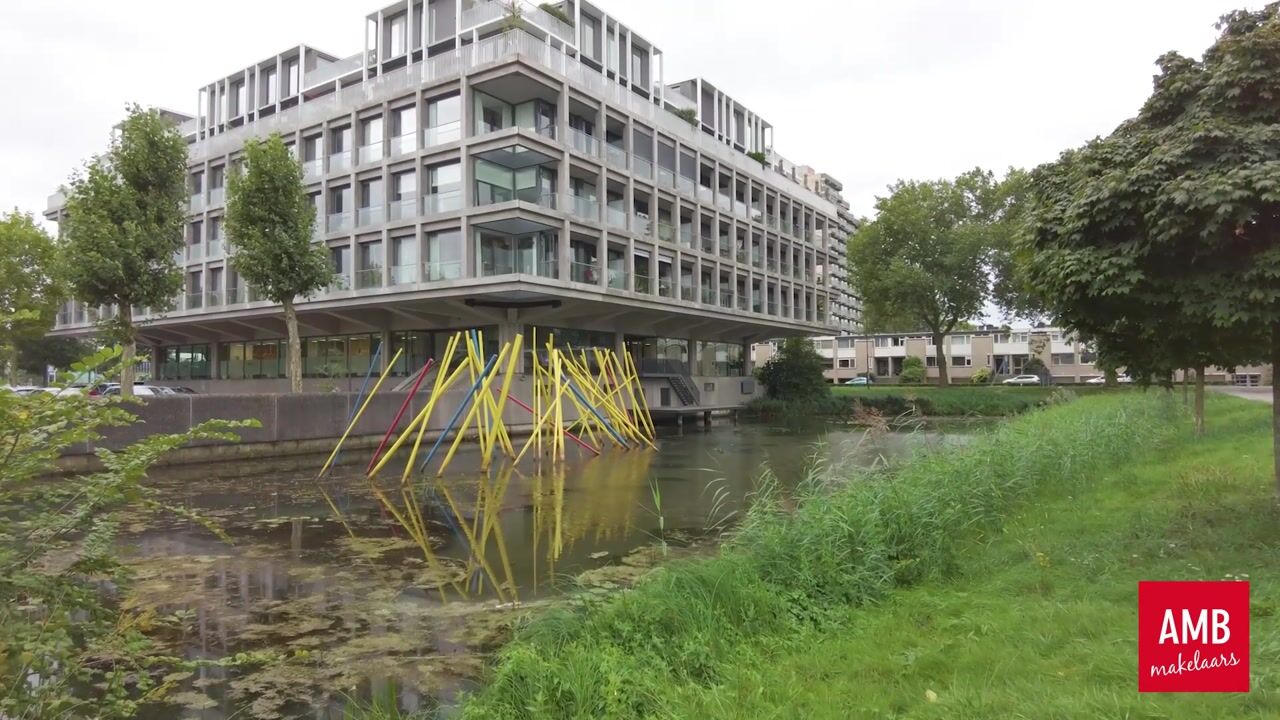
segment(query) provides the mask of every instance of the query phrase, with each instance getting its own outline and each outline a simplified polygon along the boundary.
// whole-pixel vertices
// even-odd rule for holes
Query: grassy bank
[[[500,654],[486,688],[466,706],[466,717],[869,717],[1114,716],[1121,703],[1135,705],[1134,597],[1137,577],[1213,577],[1258,567],[1274,550],[1274,533],[1264,543],[1262,520],[1237,517],[1224,486],[1238,488],[1238,505],[1268,511],[1267,482],[1253,471],[1265,465],[1265,412],[1228,399],[1214,399],[1215,435],[1177,454],[1169,452],[1188,432],[1180,411],[1167,397],[1127,394],[1087,398],[1013,420],[966,448],[928,455],[830,493],[816,492],[793,512],[758,511],[749,518],[739,538],[718,557],[661,570],[634,591],[584,608],[556,612],[532,623]],[[1254,453],[1249,476],[1223,483],[1219,473],[1201,478],[1199,457],[1179,455],[1211,446],[1221,462],[1245,462],[1241,449]],[[1162,717],[1185,717],[1169,707],[1233,708],[1276,700],[1262,691],[1243,699],[1166,699]],[[1271,593],[1263,612],[1255,614],[1255,638],[1276,637]],[[1134,449],[1168,465],[1161,484]],[[1275,650],[1276,640],[1254,641],[1257,670],[1264,671],[1263,649]],[[1210,564],[1210,554],[1226,546],[1238,551]],[[1242,448],[1238,430],[1257,424]],[[1165,498],[1164,503],[1143,503],[1143,492]],[[1115,607],[1090,607],[1091,595]],[[1188,504],[1198,497],[1207,501],[1202,511]]]
[[[1080,396],[1097,394],[1107,389],[1088,386],[1074,386],[1065,388],[1045,387],[1022,387],[997,385],[981,386],[875,386],[869,387],[835,386],[832,391],[834,396],[845,402],[857,402],[886,414],[895,415],[911,411],[928,416],[966,416],[999,417],[1018,414],[1043,405],[1056,395],[1067,393]]]

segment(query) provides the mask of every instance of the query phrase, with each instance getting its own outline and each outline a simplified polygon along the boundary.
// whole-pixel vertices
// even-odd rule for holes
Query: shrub
[[[768,166],[767,156],[762,152],[755,151],[747,153],[750,158],[760,163],[764,167]]]
[[[826,361],[816,352],[808,338],[794,337],[783,340],[777,353],[756,372],[757,379],[765,388],[767,397],[791,403],[810,403],[830,397],[830,387],[823,374],[828,365]]]
[[[681,109],[676,109],[670,110],[673,114],[683,119],[691,125],[697,125],[697,116],[695,110],[688,108],[683,108]]]
[[[57,460],[70,446],[99,439],[102,429],[130,424],[137,419],[120,400],[102,401],[69,391],[57,396],[45,393],[26,396],[0,391],[0,444],[6,449],[0,459],[0,515],[5,521],[0,536],[0,628],[0,681],[7,690],[0,694],[0,717],[135,717],[142,698],[156,700],[167,686],[155,676],[177,660],[156,657],[142,627],[166,622],[150,608],[122,608],[120,602],[130,578],[115,554],[115,536],[120,513],[127,508],[166,509],[144,482],[149,469],[160,457],[190,440],[205,438],[235,439],[227,430],[257,423],[210,421],[180,435],[152,435],[118,452],[99,449],[100,471],[68,478],[54,478]],[[73,373],[82,374],[119,362],[119,347],[72,366]],[[94,688],[94,702],[86,703],[85,688]],[[167,508],[188,518],[189,511]]]
[[[991,382],[993,374],[990,368],[984,367],[974,372],[971,378],[971,383],[976,384],[986,384]]]
[[[919,384],[924,382],[925,376],[925,368],[923,360],[919,357],[909,356],[904,359],[901,372],[899,376],[899,381],[904,384]]]

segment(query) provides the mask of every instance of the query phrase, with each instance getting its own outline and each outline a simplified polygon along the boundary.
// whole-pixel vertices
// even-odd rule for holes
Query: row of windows
[[[1006,369],[1012,367],[1020,371],[1030,355],[987,355],[984,367],[995,367],[998,374],[1002,374]],[[1078,356],[1073,353],[1052,353],[1051,363],[1055,366],[1065,366],[1079,364],[1093,364],[1096,360],[1096,354],[1092,352],[1083,352]],[[951,355],[948,360],[951,367],[972,367],[974,363],[971,355]],[[837,358],[837,366],[842,369],[858,367],[857,358]],[[925,359],[926,367],[937,368],[937,356],[928,354]],[[901,358],[875,358],[877,364],[891,360],[899,363]]]

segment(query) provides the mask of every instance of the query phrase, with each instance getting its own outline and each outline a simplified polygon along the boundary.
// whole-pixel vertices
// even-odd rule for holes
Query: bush
[[[116,557],[115,535],[120,513],[127,508],[166,509],[143,482],[150,467],[163,455],[189,441],[204,438],[235,439],[227,430],[257,423],[210,421],[180,435],[152,435],[118,452],[99,449],[100,471],[69,478],[53,478],[57,460],[70,446],[99,439],[102,429],[130,424],[137,420],[121,400],[99,401],[74,392],[23,396],[0,391],[0,444],[6,449],[0,459],[0,517],[5,518],[0,540],[0,618],[0,680],[7,692],[0,694],[0,717],[135,717],[141,698],[158,699],[165,687],[157,676],[178,661],[156,656],[142,627],[166,623],[151,607],[121,608],[129,574]],[[120,349],[115,347],[71,367],[79,375],[119,362]],[[85,689],[93,688],[93,702],[86,703]],[[191,518],[189,511],[173,508],[174,512]]]
[[[909,356],[904,359],[901,372],[899,376],[899,382],[906,384],[920,384],[924,382],[925,378],[925,368],[923,360],[919,357]]]
[[[974,372],[971,378],[971,384],[986,384],[991,382],[993,375],[991,369],[987,367],[983,367]]]
[[[769,398],[790,403],[806,403],[821,402],[830,396],[830,387],[823,374],[828,364],[814,349],[810,341],[802,337],[786,338],[781,344],[777,353],[756,372],[757,379],[764,387]]]

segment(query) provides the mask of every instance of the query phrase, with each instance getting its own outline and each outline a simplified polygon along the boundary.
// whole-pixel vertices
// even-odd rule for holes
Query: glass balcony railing
[[[680,287],[680,300],[688,302],[695,302],[696,296],[693,286],[690,284],[684,284],[682,283]]]
[[[748,308],[748,298],[744,295],[739,295],[737,298],[737,307],[739,310],[746,311]]]
[[[707,186],[699,185],[697,189],[697,198],[702,204],[709,205],[713,204],[715,196],[713,190]]]
[[[593,198],[577,195],[571,195],[571,211],[574,216],[593,222],[599,222],[600,218],[599,202]]]
[[[716,199],[716,204],[718,208],[725,212],[732,212],[732,201],[729,196],[722,194],[717,194]]]
[[[358,208],[357,221],[358,225],[362,227],[381,224],[385,221],[385,212],[383,206],[380,205],[376,206]]]
[[[194,244],[186,246],[186,259],[189,261],[203,259],[203,244]]]
[[[694,180],[681,175],[676,177],[677,189],[682,193],[691,197],[695,196],[696,190],[696,184]]]
[[[185,307],[189,310],[194,309],[200,309],[203,305],[203,293],[199,292],[194,293],[187,293],[185,297],[186,301]]]
[[[196,213],[202,211],[204,208],[204,201],[203,194],[192,194],[189,199],[189,212]]]
[[[424,277],[427,282],[434,282],[460,279],[463,274],[463,265],[462,261],[440,261],[430,262],[423,263]]]
[[[580,130],[574,128],[570,128],[569,133],[570,147],[577,152],[594,157],[598,154],[598,150],[599,144],[596,138]]]
[[[220,238],[212,238],[207,243],[207,257],[212,258],[220,258],[223,254],[224,241]]]
[[[327,229],[330,234],[349,231],[352,229],[352,214],[348,212],[342,213],[335,213],[328,215],[327,222]]]
[[[721,238],[719,245],[719,255],[727,259],[732,257],[732,253],[730,244],[727,238]]]
[[[417,149],[417,133],[410,133],[392,138],[390,142],[391,150],[392,157],[400,157],[414,153]]]
[[[665,168],[659,167],[657,171],[658,173],[658,184],[662,186],[674,189],[676,186],[675,173],[671,170]]]
[[[228,288],[226,295],[226,304],[231,305],[244,304],[249,300],[246,286],[233,286]]]
[[[702,288],[701,297],[702,304],[709,305],[715,305],[715,301],[716,295],[714,290],[715,289],[705,283]]]
[[[329,171],[334,172],[351,169],[352,165],[352,153],[349,151],[340,151],[329,154]]]
[[[392,266],[390,270],[391,285],[402,285],[413,284],[417,282],[418,264],[405,264]]]
[[[310,182],[318,180],[323,176],[323,161],[319,159],[314,160],[304,161],[302,165],[303,178],[305,182]]]
[[[708,254],[715,254],[717,246],[716,239],[710,235],[702,235],[701,249]]]
[[[561,206],[560,198],[558,193],[544,193],[528,200],[521,198],[523,201],[530,202],[540,207],[554,210]]]
[[[675,298],[675,286],[673,282],[670,278],[660,278],[657,283],[658,287],[658,294],[663,297],[671,298]]]
[[[607,284],[610,289],[626,289],[628,276],[624,270],[613,268],[607,270]]]
[[[413,219],[418,215],[416,198],[405,198],[391,201],[389,205],[389,217],[391,221],[397,221]]]
[[[598,283],[599,277],[599,271],[595,262],[582,262],[574,261],[570,263],[570,279],[574,282],[594,285]]]
[[[634,292],[642,294],[652,294],[652,288],[651,277],[644,275],[637,275],[635,278],[635,285]]]
[[[424,129],[424,147],[429,148],[453,142],[458,142],[461,138],[461,120]]]
[[[778,303],[775,301],[769,301],[767,304],[767,314],[776,316],[778,313]]]
[[[721,290],[719,294],[720,306],[726,308],[731,308],[733,304],[733,294],[731,290]]]
[[[651,161],[633,154],[632,159],[633,174],[644,179],[652,179],[654,166]]]
[[[650,235],[650,219],[644,215],[638,213],[633,216],[632,223],[632,232],[638,235],[646,237]]]
[[[611,206],[606,206],[606,216],[607,224],[611,227],[624,230],[627,226],[627,215],[624,210]]]
[[[685,224],[680,226],[679,235],[681,245],[691,249],[695,247],[696,243],[696,237],[694,236],[692,226],[687,224]]]
[[[350,283],[346,273],[334,273],[331,278],[328,288],[329,292],[342,291],[350,289]]]
[[[608,165],[616,169],[625,171],[627,167],[627,154],[624,149],[618,146],[610,144],[606,144],[606,160]]]
[[[379,267],[360,270],[355,273],[355,286],[357,290],[377,288],[383,287],[383,269]]]
[[[735,255],[737,262],[744,264],[748,263],[748,254],[746,250],[742,248],[737,248]]]
[[[225,189],[221,187],[209,189],[209,205],[212,207],[217,207],[225,205]]]
[[[462,210],[462,190],[456,190],[447,192],[424,195],[424,215],[435,215]]]
[[[383,157],[383,146],[381,142],[377,142],[361,146],[358,152],[358,160],[360,165],[365,165],[379,162]]]
[[[209,291],[206,296],[206,303],[208,307],[218,307],[222,306],[222,293],[218,291]]]
[[[658,229],[658,237],[659,241],[671,244],[675,244],[675,228],[669,223],[659,221],[657,231]]]

